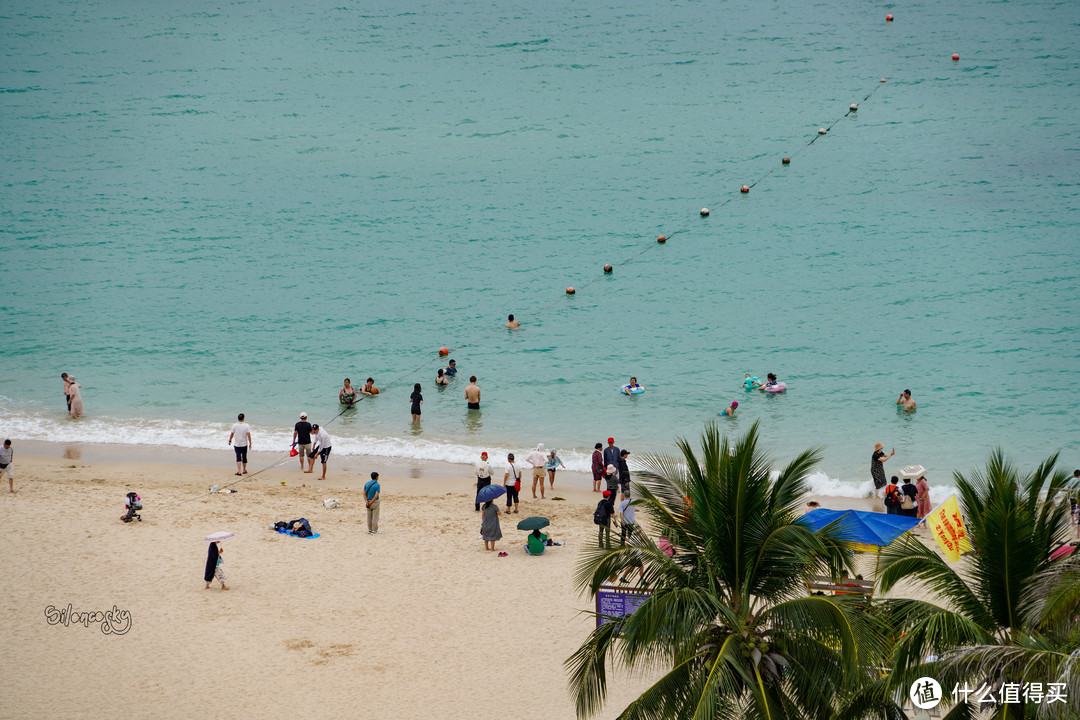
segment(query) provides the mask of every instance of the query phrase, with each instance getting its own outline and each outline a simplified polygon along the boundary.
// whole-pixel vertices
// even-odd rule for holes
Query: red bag
[[[519,478],[515,483],[515,490],[516,492],[520,492],[521,488],[521,482]]]
[[[289,457],[295,457],[299,455],[299,451],[294,446],[290,451]]]

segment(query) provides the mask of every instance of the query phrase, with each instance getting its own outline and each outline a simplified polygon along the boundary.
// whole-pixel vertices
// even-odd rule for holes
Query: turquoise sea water
[[[917,461],[938,474],[975,465],[998,443],[1025,464],[1063,448],[1066,465],[1080,465],[1076,384],[1080,363],[1077,251],[1080,234],[1080,5],[1074,2],[816,3],[653,2],[447,3],[237,2],[227,4],[34,0],[0,7],[0,219],[0,433],[16,438],[220,447],[236,412],[245,411],[259,438],[281,448],[301,409],[323,423],[337,415],[340,380],[374,377],[386,392],[330,424],[336,451],[469,462],[479,450],[520,450],[544,441],[580,470],[593,443],[611,435],[634,452],[669,448],[675,435],[693,436],[734,399],[741,403],[733,432],[760,420],[767,447],[782,460],[810,445],[824,445],[821,488],[857,493],[875,440],[897,448],[896,468]],[[483,412],[466,415],[462,380],[444,391],[433,385],[439,346],[449,346],[462,374],[481,377]],[[78,376],[88,413],[76,422],[65,419],[59,372]],[[739,390],[743,375],[773,371],[791,388],[775,397]],[[414,381],[425,387],[422,426],[411,426],[407,399]],[[898,415],[893,402],[904,387],[914,391],[918,413]],[[616,391],[632,374],[650,390],[633,399]],[[511,311],[525,324],[515,333],[502,328]]]

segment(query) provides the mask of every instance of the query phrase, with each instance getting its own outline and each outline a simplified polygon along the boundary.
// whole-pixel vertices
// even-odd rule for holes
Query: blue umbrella
[[[476,502],[480,503],[494,500],[499,497],[505,494],[506,490],[504,486],[500,485],[489,485],[480,489],[476,497]]]

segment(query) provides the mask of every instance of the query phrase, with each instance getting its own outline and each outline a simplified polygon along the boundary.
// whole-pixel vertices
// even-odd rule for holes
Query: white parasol
[[[901,478],[910,479],[916,479],[924,475],[926,471],[924,467],[920,465],[910,465],[901,469],[898,474]]]
[[[209,543],[222,541],[235,538],[235,534],[223,531],[213,533],[205,538],[205,541]]]

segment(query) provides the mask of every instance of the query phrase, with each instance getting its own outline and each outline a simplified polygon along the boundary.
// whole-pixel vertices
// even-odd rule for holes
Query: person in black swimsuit
[[[413,422],[419,422],[421,414],[421,406],[423,402],[423,397],[421,393],[421,385],[417,382],[414,386],[414,391],[410,396],[412,418]]]

